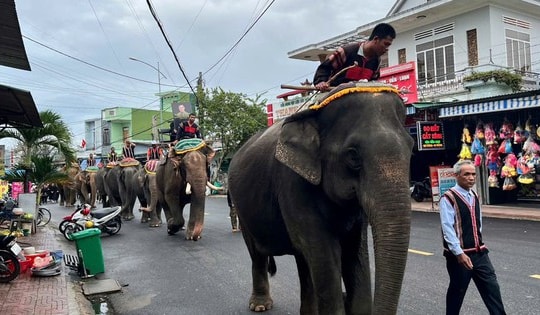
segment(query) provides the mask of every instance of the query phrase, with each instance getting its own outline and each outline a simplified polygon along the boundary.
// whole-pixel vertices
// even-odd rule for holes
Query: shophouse
[[[386,68],[381,70],[382,80],[412,91],[403,98],[407,106],[407,126],[414,139],[422,141],[422,130],[418,130],[419,122],[433,122],[433,128],[441,131],[441,142],[417,143],[411,163],[411,180],[418,180],[430,174],[430,166],[453,165],[462,152],[464,127],[468,130],[472,141],[479,126],[490,126],[495,132],[497,145],[511,141],[509,148],[495,157],[490,153],[495,147],[481,138],[484,153],[470,157],[478,160],[479,172],[478,190],[484,203],[490,204],[526,200],[540,201],[540,189],[538,155],[537,148],[540,136],[539,127],[540,62],[536,61],[540,58],[540,1],[474,0],[397,0],[384,18],[361,26],[350,32],[316,43],[308,44],[288,53],[289,58],[313,61],[313,68],[330,53],[342,45],[367,39],[375,25],[382,22],[389,23],[396,29],[397,35],[387,55],[383,57],[383,63]],[[517,159],[526,155],[526,159],[521,161],[525,166],[514,175],[505,177],[503,166],[511,151]],[[272,105],[273,111],[287,112],[282,105],[298,103],[298,96]],[[510,176],[516,184],[515,189],[503,190],[504,182]],[[523,139],[514,139],[514,133],[516,129],[527,136]],[[519,172],[530,174],[522,181]],[[406,86],[399,82],[401,78],[406,78]],[[490,158],[495,160],[493,164],[486,163]],[[530,152],[525,152],[530,146],[534,146]],[[467,142],[470,151],[473,144]],[[411,73],[414,83],[410,84]]]

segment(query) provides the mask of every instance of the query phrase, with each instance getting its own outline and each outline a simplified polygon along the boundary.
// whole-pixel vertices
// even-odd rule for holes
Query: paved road
[[[183,240],[183,233],[168,237],[165,227],[149,228],[137,221],[125,222],[120,233],[114,236],[103,236],[101,240],[105,259],[106,273],[97,278],[114,278],[125,286],[122,293],[109,295],[110,303],[117,314],[253,314],[246,308],[251,288],[250,261],[241,234],[231,233],[226,198],[210,197],[207,201],[207,209],[203,238],[197,242]],[[538,247],[540,240],[540,222],[485,218],[484,223],[484,237],[491,251],[490,256],[496,268],[508,314],[534,314],[540,309],[540,280],[530,276],[540,274],[540,254]],[[414,212],[409,259],[398,314],[444,314],[444,298],[448,279],[441,251],[440,231],[437,214]],[[274,309],[268,314],[297,314],[299,309],[299,287],[296,269],[292,256],[276,258],[278,271],[275,277],[271,279],[271,290],[274,301]],[[466,297],[462,314],[487,314],[475,287],[471,285]]]

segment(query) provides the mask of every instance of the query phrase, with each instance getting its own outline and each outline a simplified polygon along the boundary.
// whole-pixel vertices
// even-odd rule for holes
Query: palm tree
[[[13,138],[19,142],[18,146],[22,153],[23,159],[19,165],[24,169],[30,171],[32,170],[32,157],[45,155],[52,156],[59,154],[64,157],[65,163],[70,163],[76,161],[75,153],[71,146],[72,137],[68,126],[61,120],[61,116],[53,111],[48,110],[39,113],[44,127],[42,128],[19,128],[7,129],[0,131],[0,138]],[[24,172],[25,176],[28,177],[28,172]],[[25,182],[25,192],[27,189],[26,180]]]

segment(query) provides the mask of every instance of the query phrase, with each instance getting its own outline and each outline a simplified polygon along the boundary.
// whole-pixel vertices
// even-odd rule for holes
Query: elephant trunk
[[[375,284],[372,310],[372,314],[396,314],[406,265],[410,235],[411,215],[411,200],[408,185],[409,172],[408,168],[402,169],[396,169],[390,160],[380,160],[378,164],[374,164],[373,171],[379,174],[379,180],[385,183],[385,189],[377,185],[364,185],[360,196],[361,203],[367,215],[372,230],[375,264]],[[375,178],[373,174],[364,174]],[[399,160],[397,157],[394,161]]]

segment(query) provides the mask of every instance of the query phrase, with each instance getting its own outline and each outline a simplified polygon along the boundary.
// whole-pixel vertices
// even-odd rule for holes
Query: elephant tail
[[[273,256],[269,256],[268,259],[268,273],[269,273],[271,277],[275,275],[277,271],[277,268],[274,257]]]

